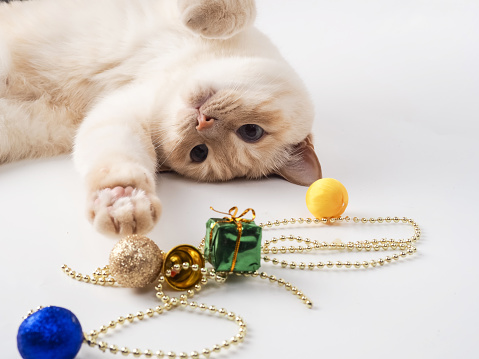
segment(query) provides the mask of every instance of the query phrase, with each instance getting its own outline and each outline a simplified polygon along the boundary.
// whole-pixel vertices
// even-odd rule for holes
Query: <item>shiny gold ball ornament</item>
[[[142,288],[155,281],[160,274],[163,262],[163,253],[153,241],[147,237],[138,235],[133,235],[124,238],[115,245],[110,254],[109,261],[109,266],[110,272],[117,283],[125,287],[138,288]]]
[[[169,269],[171,269],[171,275],[165,276],[165,280],[173,289],[180,290],[187,290],[193,287],[201,281],[202,277],[201,268],[205,267],[205,260],[203,256],[195,246],[184,244],[172,248],[166,255],[163,264],[163,274]],[[176,266],[179,270],[175,270]]]
[[[324,178],[316,181],[308,188],[306,195],[306,204],[310,212],[317,218],[337,218],[344,212],[348,204],[348,194],[346,188],[338,180],[331,178]]]

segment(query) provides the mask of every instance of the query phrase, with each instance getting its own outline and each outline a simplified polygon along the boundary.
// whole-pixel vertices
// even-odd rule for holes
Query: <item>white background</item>
[[[333,358],[454,358],[475,356],[478,330],[478,245],[477,208],[479,84],[478,67],[479,6],[477,1],[442,0],[286,1],[262,0],[259,5],[258,26],[271,37],[306,82],[316,106],[315,143],[325,176],[339,179],[349,191],[350,202],[346,215],[366,217],[406,216],[415,219],[423,231],[416,255],[383,267],[371,269],[288,270],[265,264],[261,270],[289,280],[311,298],[315,307],[310,310],[284,289],[259,279],[234,278],[221,287],[214,285],[206,288],[196,300],[237,312],[247,321],[249,332],[245,342],[217,358],[322,357]],[[107,263],[109,252],[116,241],[96,233],[84,216],[84,189],[69,156],[21,162],[0,166],[0,197],[1,249],[0,253],[1,305],[0,336],[3,358],[17,358],[15,335],[23,314],[39,305],[60,305],[75,312],[87,332],[121,316],[158,305],[154,292],[94,286],[68,279],[59,268],[64,262],[83,273],[91,273],[96,267]],[[169,174],[159,177],[158,190],[165,212],[150,237],[165,251],[179,243],[198,244],[204,232],[204,223],[213,214],[208,206],[226,210],[233,205],[256,208],[259,221],[309,216],[304,199],[306,190],[277,178],[204,185]],[[202,350],[232,336],[237,328],[226,320],[175,310],[163,316],[111,332],[104,340],[123,346],[180,351]],[[352,224],[304,230],[307,236],[320,241],[410,237],[411,231],[407,225],[356,225]],[[306,261],[384,258],[385,251],[355,255],[342,252],[286,256],[286,260]],[[104,358],[112,356],[84,345],[77,358]],[[273,233],[299,234],[302,230],[282,228]]]

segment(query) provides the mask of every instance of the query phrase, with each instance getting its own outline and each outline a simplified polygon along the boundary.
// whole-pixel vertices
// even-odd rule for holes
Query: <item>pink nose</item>
[[[197,118],[198,124],[196,127],[197,130],[200,131],[204,129],[207,129],[212,127],[215,121],[215,119],[210,117],[205,116],[205,115],[200,113]]]

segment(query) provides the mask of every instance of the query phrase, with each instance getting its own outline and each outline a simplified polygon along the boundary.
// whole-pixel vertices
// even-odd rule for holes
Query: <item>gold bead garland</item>
[[[310,218],[289,219],[270,221],[258,224],[264,229],[272,228],[274,226],[293,224],[329,224],[345,222],[349,222],[366,224],[383,223],[402,223],[411,225],[414,230],[414,234],[411,238],[397,240],[393,239],[370,240],[344,243],[340,242],[332,242],[328,243],[292,235],[282,235],[278,238],[274,237],[270,240],[265,241],[262,247],[262,254],[278,254],[310,252],[314,250],[329,250],[368,251],[375,251],[392,249],[393,250],[399,249],[401,251],[385,257],[361,262],[357,261],[352,262],[348,261],[331,261],[314,263],[310,262],[307,264],[303,262],[297,263],[293,261],[289,262],[275,258],[271,258],[267,255],[261,258],[266,262],[270,262],[275,265],[279,265],[283,268],[295,269],[297,268],[301,270],[308,269],[312,270],[316,268],[320,269],[325,268],[366,268],[380,266],[416,253],[417,249],[413,244],[421,237],[421,230],[415,221],[405,217],[401,218],[397,217],[360,218],[356,217],[352,219],[346,215],[346,217],[314,219]],[[271,245],[285,240],[295,241],[299,243],[303,243],[307,246],[291,246],[271,247]]]
[[[173,305],[167,302],[162,306],[147,309],[145,312],[140,311],[135,314],[129,314],[125,316],[121,316],[114,320],[110,321],[108,325],[101,326],[98,330],[93,330],[88,333],[83,332],[83,342],[87,344],[91,347],[97,347],[103,352],[108,351],[113,354],[120,353],[125,356],[132,355],[135,357],[139,357],[143,355],[147,358],[166,358],[197,359],[201,356],[207,358],[213,353],[217,353],[239,343],[243,342],[247,332],[247,327],[243,319],[233,312],[229,311],[224,308],[218,309],[214,306],[209,306],[203,303],[199,304],[196,302],[187,302],[180,305],[183,307],[187,307],[192,310],[197,309],[235,322],[239,326],[238,333],[228,340],[224,340],[221,344],[217,344],[210,348],[205,348],[200,351],[192,351],[189,355],[185,352],[176,353],[172,351],[165,352],[161,350],[154,351],[150,349],[142,350],[138,348],[131,350],[127,347],[122,347],[102,341],[98,341],[99,336],[106,334],[110,329],[114,329],[118,326],[133,322],[137,320],[141,321],[148,318],[151,318],[156,315],[160,315],[179,305]],[[31,310],[21,319],[25,319],[36,312],[44,308],[43,306],[39,306],[35,310]]]
[[[137,320],[142,321],[148,318],[152,318],[156,315],[160,315],[172,309],[180,304],[173,305],[169,303],[154,308],[150,308],[143,312],[141,311],[136,314],[129,314],[124,317],[122,316],[112,321],[106,326],[99,327],[99,330],[93,330],[88,334],[84,333],[84,340],[90,347],[98,347],[101,351],[106,352],[107,350],[113,354],[120,353],[126,356],[131,354],[135,357],[139,357],[143,355],[148,358],[154,357],[159,358],[190,358],[195,359],[201,356],[208,357],[211,353],[215,353],[228,348],[243,341],[247,332],[244,320],[233,312],[227,310],[223,308],[218,309],[214,306],[209,306],[203,303],[199,304],[195,302],[190,302],[186,301],[180,306],[194,310],[200,310],[233,321],[238,325],[239,329],[237,334],[228,340],[224,340],[221,344],[217,344],[210,348],[205,348],[200,351],[193,351],[189,354],[185,352],[176,353],[172,351],[166,352],[162,350],[158,350],[154,351],[150,349],[143,350],[138,348],[131,350],[127,347],[120,347],[114,344],[109,344],[103,341],[98,341],[99,336],[107,334],[108,330],[116,328],[117,325],[123,325]]]
[[[225,309],[219,309],[215,306],[189,301],[210,280],[214,280],[218,283],[224,283],[231,273],[218,273],[214,270],[185,262],[181,264],[176,263],[169,268],[163,267],[162,274],[157,278],[156,297],[164,304],[145,311],[119,318],[100,328],[84,335],[86,343],[105,352],[109,350],[112,354],[121,353],[127,355],[163,358],[190,358],[195,359],[201,356],[208,358],[212,354],[228,348],[233,344],[242,342],[246,333],[246,325],[243,320]],[[303,224],[312,225],[328,225],[336,223],[403,223],[411,225],[414,230],[414,235],[406,239],[377,239],[345,243],[339,242],[332,242],[328,243],[292,235],[282,235],[265,241],[262,247],[263,260],[285,268],[305,270],[328,268],[367,268],[380,266],[416,253],[417,249],[413,244],[421,237],[421,231],[418,225],[411,219],[405,217],[351,218],[347,216],[334,218],[305,218],[276,220],[258,224],[265,230],[283,225]],[[206,348],[200,352],[194,351],[189,354],[183,352],[179,353],[136,349],[132,350],[125,347],[120,348],[102,341],[98,342],[98,337],[119,325],[159,315],[176,307],[187,307],[193,309],[197,309],[222,316],[235,321],[240,327],[237,335],[211,348]],[[382,258],[364,261],[336,261],[300,263],[290,262],[276,258],[270,258],[269,254],[278,254],[311,252],[315,250],[376,251],[400,249],[400,252]],[[165,282],[170,283],[169,278],[180,274],[184,270],[201,273],[201,280],[191,288],[178,296],[169,296],[164,293],[163,286]],[[61,268],[67,275],[76,280],[98,285],[116,286],[120,285],[113,276],[108,265],[95,271],[92,276],[80,274],[65,265]],[[290,283],[281,278],[262,272],[256,271],[252,273],[235,273],[239,276],[268,279],[270,283],[275,283],[289,291],[304,303],[308,308],[312,308],[312,303],[304,293]],[[279,242],[284,242],[288,240],[303,244],[305,246],[274,246]],[[198,248],[199,252],[204,252],[204,237]]]
[[[144,312],[140,311],[136,315],[130,314],[125,317],[120,317],[116,320],[110,321],[108,325],[104,325],[97,330],[93,330],[88,334],[84,333],[84,340],[90,347],[96,347],[105,353],[108,349],[112,354],[121,353],[125,356],[130,355],[137,357],[141,356],[163,358],[188,358],[195,359],[201,356],[208,358],[211,354],[230,347],[243,341],[246,334],[246,325],[241,318],[223,308],[219,309],[215,306],[188,300],[201,290],[203,285],[207,284],[210,279],[214,279],[218,283],[223,284],[226,280],[229,273],[216,273],[215,269],[200,268],[196,265],[190,266],[186,262],[181,265],[176,264],[172,268],[164,270],[164,274],[159,276],[157,285],[155,286],[156,296],[164,304],[154,308],[150,308]],[[119,347],[115,345],[110,345],[103,341],[98,342],[98,337],[117,326],[154,316],[155,314],[159,315],[176,307],[185,307],[206,311],[211,314],[218,314],[236,322],[240,328],[238,334],[230,339],[223,341],[221,345],[217,344],[212,348],[206,348],[199,352],[195,351],[188,354],[184,352],[177,354],[171,351],[166,353],[161,350],[155,352],[149,349],[143,351],[139,349],[131,350],[126,347]],[[202,273],[202,280],[191,289],[178,296],[169,296],[164,293],[163,285],[174,271],[176,276],[183,270],[190,269]],[[74,279],[97,285],[119,286],[118,282],[111,276],[109,266],[97,269],[92,276],[82,274],[73,270],[65,264],[61,268],[67,275]],[[282,278],[277,279],[274,275],[269,275],[263,272],[256,271],[252,273],[235,273],[239,276],[267,279],[272,283],[276,283],[300,299],[308,308],[312,308],[312,302],[305,296],[303,292]]]
[[[310,309],[312,308],[313,304],[309,298],[305,296],[303,292],[289,282],[287,282],[281,278],[277,278],[273,275],[269,275],[265,272],[260,272],[256,271],[252,273],[235,273],[239,276],[249,277],[249,276],[253,277],[258,277],[262,279],[268,279],[272,283],[277,283],[279,287],[284,287],[285,290],[289,291],[296,296]]]
[[[159,276],[157,285],[155,287],[156,293],[156,297],[161,300],[164,304],[154,308],[150,308],[144,312],[140,311],[136,315],[130,314],[125,317],[120,317],[116,320],[110,321],[108,325],[104,325],[98,330],[93,330],[88,334],[84,333],[84,340],[90,347],[96,347],[105,353],[108,349],[112,354],[121,353],[125,356],[130,354],[137,358],[143,355],[148,358],[155,356],[158,358],[190,358],[195,359],[201,356],[208,357],[212,354],[228,348],[243,341],[246,334],[246,325],[243,319],[234,313],[223,308],[219,309],[215,306],[187,300],[201,290],[203,285],[207,284],[209,279],[213,279],[218,283],[224,283],[226,279],[225,274],[216,273],[214,269],[200,268],[194,265],[191,270],[198,271],[202,274],[202,280],[191,289],[176,297],[167,296],[163,291],[163,284],[166,280],[166,277],[171,276],[171,271],[181,272],[189,267],[185,262],[182,266],[176,266],[166,271],[164,275]],[[206,311],[212,315],[217,314],[230,320],[235,321],[239,328],[238,334],[228,340],[223,341],[221,345],[217,344],[211,348],[206,348],[199,352],[194,351],[189,354],[182,352],[178,354],[174,352],[170,351],[166,353],[161,350],[155,352],[149,349],[143,351],[139,349],[131,350],[126,347],[119,348],[117,345],[111,345],[102,341],[98,342],[97,340],[100,335],[106,334],[108,330],[116,328],[117,325],[122,325],[128,322],[130,323],[136,320],[143,320],[156,314],[159,315],[176,307],[188,307],[192,309],[198,309],[202,311]],[[111,276],[108,266],[96,270],[92,277],[83,275],[74,271],[66,265],[62,265],[62,270],[72,278],[93,284],[100,285],[116,285],[117,283]]]
[[[194,296],[195,293],[201,291],[203,285],[207,284],[209,279],[214,279],[217,283],[221,284],[225,283],[227,277],[232,274],[223,272],[217,273],[214,269],[200,268],[192,266],[194,271],[200,271],[202,274],[202,280],[191,289],[186,291],[178,297],[171,298],[164,293],[163,288],[163,284],[171,274],[172,269],[179,272],[187,265],[183,264],[183,266],[166,270],[164,275],[161,275],[158,279],[158,283],[155,287],[156,293],[156,297],[164,303],[168,303],[173,304],[177,302],[182,305],[185,300]],[[98,268],[94,273],[92,279],[90,276],[77,273],[65,264],[61,269],[70,277],[78,280],[97,285],[103,285],[118,286],[118,283],[111,276],[108,266],[102,268]],[[256,271],[251,273],[236,273],[237,276],[250,277],[254,278],[267,279],[272,283],[276,283],[299,298],[308,308],[312,308],[312,302],[304,295],[302,291],[298,289],[290,283],[281,278],[277,278],[273,275],[269,275],[265,272],[260,272]]]

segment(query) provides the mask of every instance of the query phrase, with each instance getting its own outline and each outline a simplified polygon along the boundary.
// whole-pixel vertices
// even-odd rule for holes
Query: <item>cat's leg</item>
[[[186,27],[203,37],[210,38],[229,38],[253,24],[256,16],[256,8],[254,0],[178,0],[178,4],[181,20]]]
[[[4,39],[0,35],[0,99],[6,91],[8,74],[11,66],[11,56],[9,52]]]
[[[77,167],[84,177],[88,192],[87,205],[89,218],[96,229],[105,234],[125,235],[150,232],[161,214],[161,205],[156,193],[155,179],[156,175],[156,156],[146,120],[151,115],[148,110],[152,95],[133,88],[121,90],[101,101],[88,115],[80,127],[75,142],[74,157]]]
[[[54,107],[48,100],[43,98],[27,101],[5,98],[0,98],[0,164],[27,158],[47,157],[57,155],[71,151],[75,131],[77,127],[75,123],[74,115],[64,108],[60,107]]]
[[[4,37],[5,33],[0,28],[0,164],[26,158],[53,156],[71,151],[74,133],[79,119],[67,108],[53,105],[48,96],[43,96],[28,88],[27,81],[19,76],[13,78],[11,72],[11,55]],[[19,90],[15,90],[16,83],[20,83]]]

